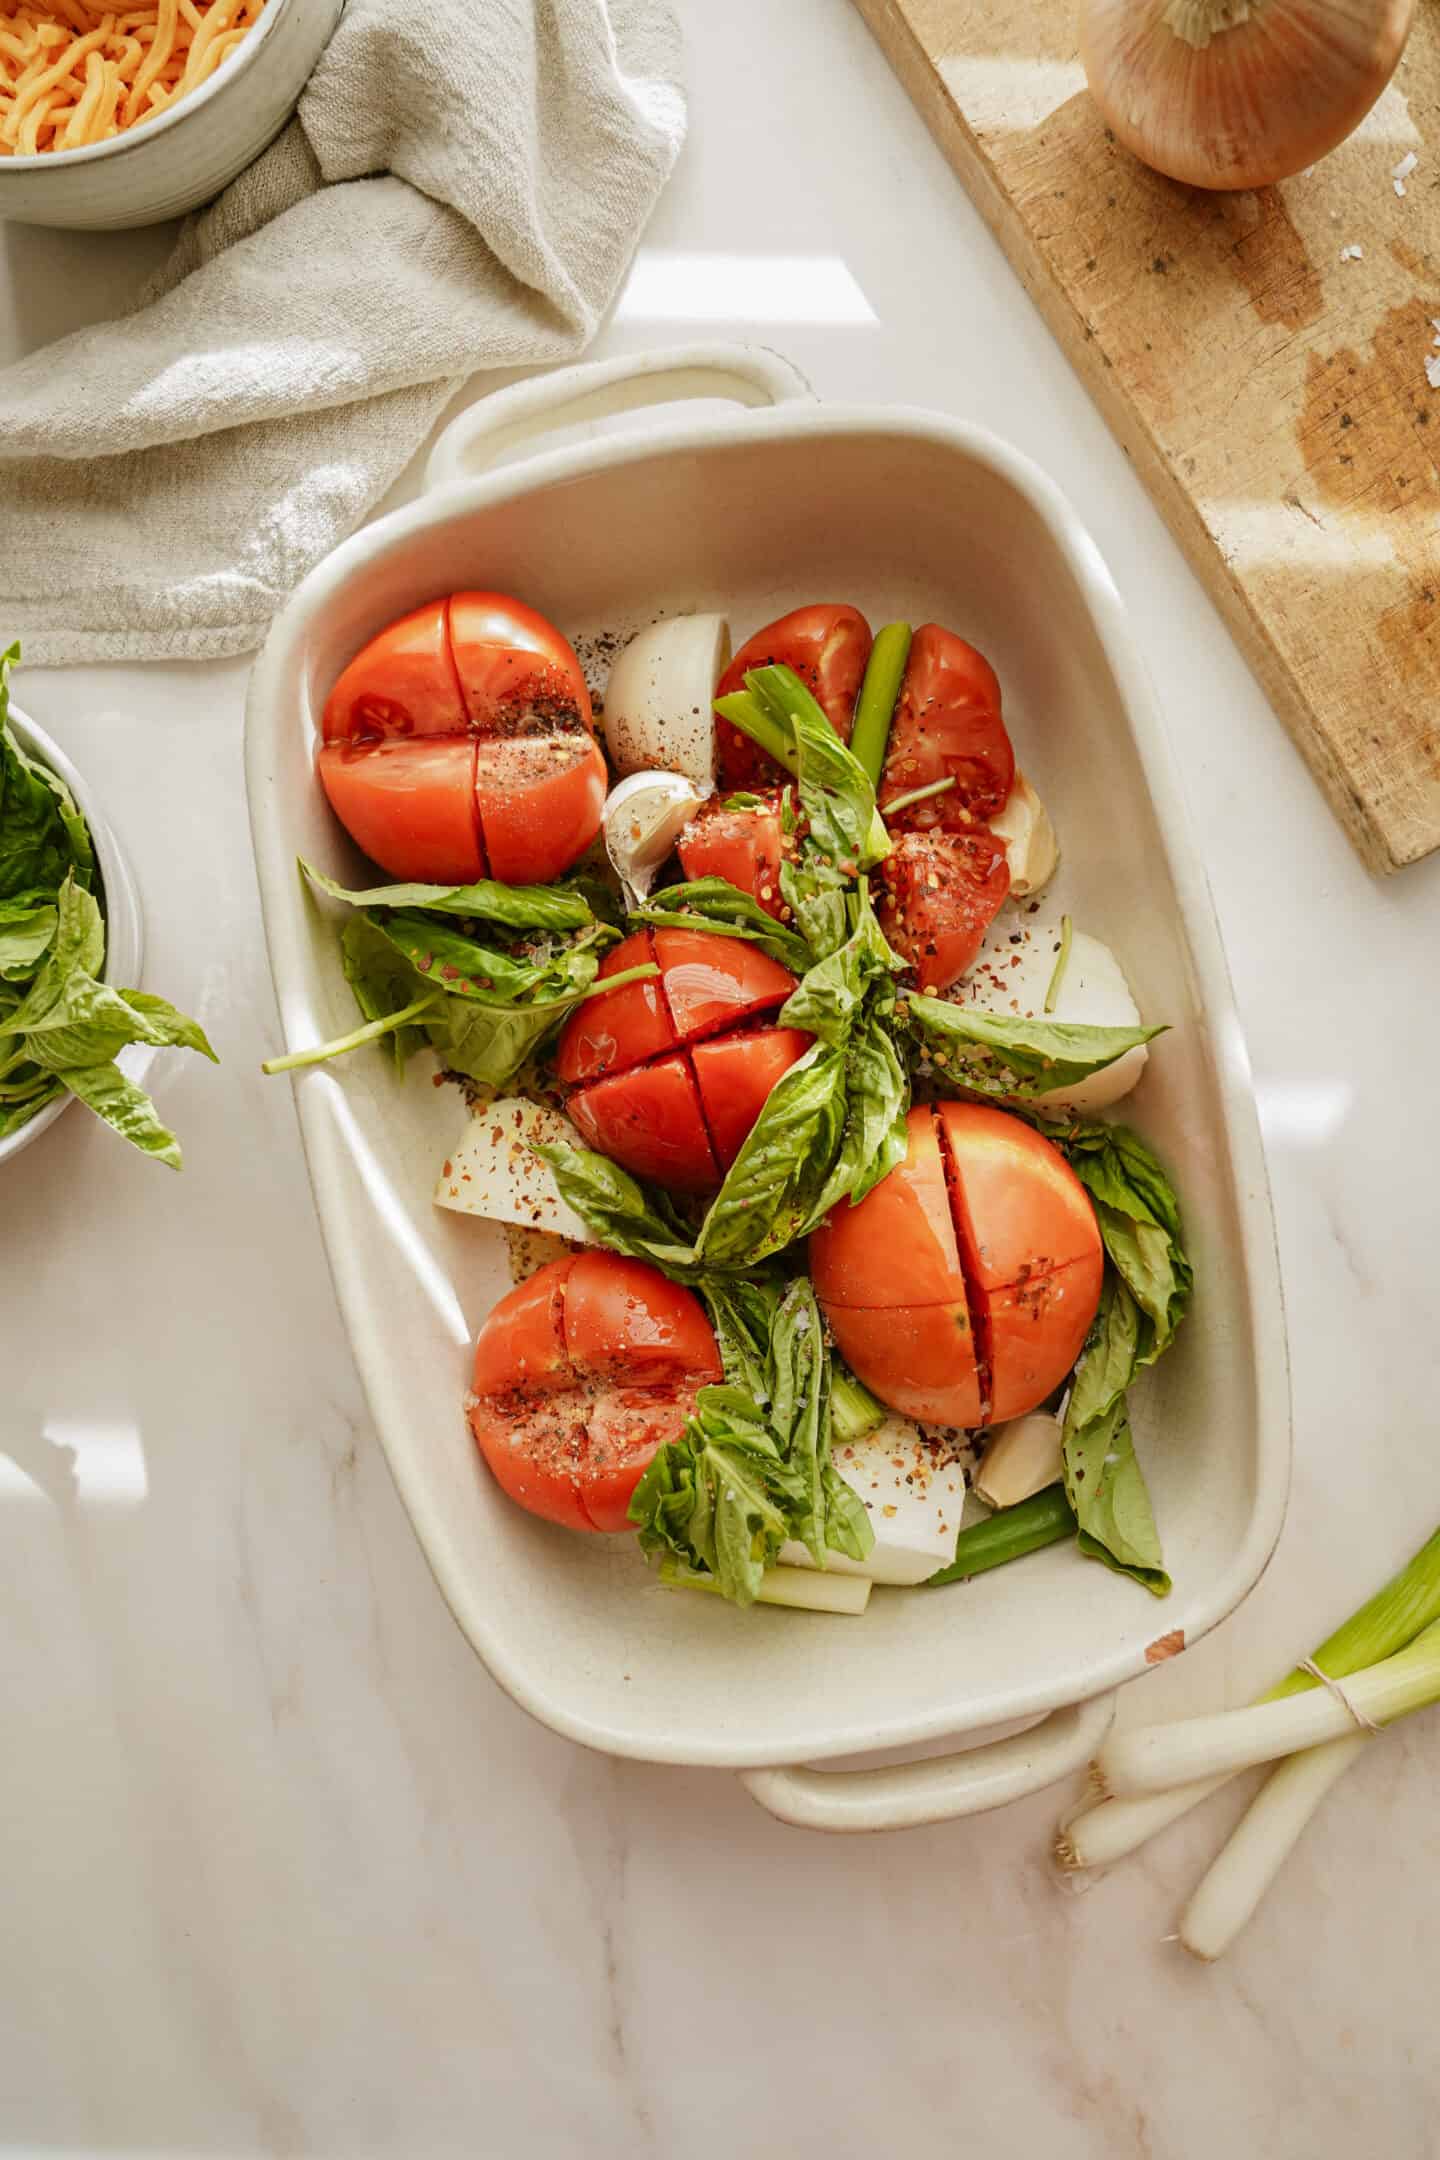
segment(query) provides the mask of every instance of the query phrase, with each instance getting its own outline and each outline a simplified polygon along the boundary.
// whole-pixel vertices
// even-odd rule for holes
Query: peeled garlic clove
[[[989,820],[990,831],[1004,843],[1010,875],[1009,895],[1013,898],[1027,898],[1042,888],[1053,874],[1058,862],[1058,843],[1048,811],[1026,776],[1017,770],[1011,792],[1001,811]]]
[[[1062,1428],[1059,1420],[1047,1413],[1032,1413],[999,1427],[973,1477],[973,1488],[980,1498],[996,1509],[1012,1506],[1047,1488],[1063,1477]]]
[[[704,799],[692,782],[679,774],[666,771],[637,772],[619,783],[609,794],[601,817],[608,857],[625,890],[628,905],[639,905],[648,898],[655,877]]]
[[[1212,189],[1249,189],[1272,183],[1306,169],[1347,137],[1378,99],[1399,61],[1415,12],[1413,0],[1183,0],[1081,0],[1081,56],[1093,96],[1111,130],[1143,162],[1181,182]]]
[[[715,772],[714,693],[732,651],[728,620],[719,614],[669,617],[638,632],[613,663],[600,718],[611,762],[622,776],[662,768],[681,773],[708,794],[713,788]]]

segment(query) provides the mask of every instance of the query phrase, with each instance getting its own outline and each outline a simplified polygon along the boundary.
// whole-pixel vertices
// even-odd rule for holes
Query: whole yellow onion
[[[1416,0],[1081,0],[1081,51],[1091,90],[1113,133],[1145,163],[1177,180],[1212,189],[1243,189],[1269,184],[1311,165],[1349,135],[1378,99],[1401,57],[1414,15]]]

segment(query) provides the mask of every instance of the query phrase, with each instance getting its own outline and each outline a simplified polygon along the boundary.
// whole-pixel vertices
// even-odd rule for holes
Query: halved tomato
[[[973,965],[989,927],[1009,892],[1010,874],[1004,845],[983,825],[964,832],[902,831],[895,835],[891,854],[881,866],[883,893],[878,911],[881,927],[894,949],[913,968],[922,992],[938,993],[957,981]]]
[[[796,985],[793,975],[748,942],[705,932],[657,928],[636,933],[606,956],[599,978],[653,960],[660,976],[591,998],[566,1023],[554,1059],[559,1078],[573,1089],[566,1108],[589,1144],[641,1177],[680,1191],[703,1192],[717,1185],[742,1145],[776,1080],[808,1049],[811,1038],[800,1031],[752,1026],[784,1003]]]
[[[721,1365],[712,1329],[697,1298],[644,1263],[605,1253],[586,1253],[553,1262],[499,1301],[477,1339],[469,1418],[475,1438],[501,1489],[532,1513],[575,1529],[616,1532],[628,1529],[627,1509],[636,1484],[659,1446],[680,1436],[700,1388],[721,1379]]]
[[[854,709],[872,644],[868,623],[858,610],[846,604],[814,604],[796,609],[753,634],[739,649],[717,685],[717,698],[743,688],[746,671],[770,664],[786,664],[808,686],[841,738],[848,742]],[[783,770],[742,731],[716,715],[717,779],[722,790],[772,788],[784,778]]]
[[[943,1103],[911,1110],[907,1159],[857,1207],[839,1206],[809,1241],[812,1279],[836,1340],[857,1374],[890,1408],[928,1422],[969,1426],[1001,1422],[1034,1408],[1059,1386],[1076,1361],[1100,1300],[1104,1250],[1090,1199],[1057,1149],[1022,1121],[981,1104]]]
[[[593,736],[590,700],[578,659],[559,631],[524,603],[495,593],[461,592],[414,609],[373,638],[341,674],[324,706],[318,773],[332,806],[362,849],[395,877],[440,883],[468,882],[485,873],[510,882],[545,882],[560,874],[589,846],[599,828],[606,788],[605,760]]]
[[[932,622],[915,631],[891,728],[879,797],[882,814],[891,800],[948,777],[955,786],[900,815],[908,828],[958,830],[986,820],[1002,808],[1014,784],[1015,756],[1002,718],[1000,683],[983,655],[954,633]]]

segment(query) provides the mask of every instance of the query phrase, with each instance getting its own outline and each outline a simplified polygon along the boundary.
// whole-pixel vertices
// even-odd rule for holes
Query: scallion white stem
[[[1275,1768],[1193,1895],[1180,1921],[1180,1941],[1193,1955],[1208,1962],[1219,1958],[1249,1921],[1292,1848],[1331,1788],[1365,1750],[1370,1736],[1354,1732],[1292,1756]]]
[[[758,1603],[850,1616],[864,1614],[873,1584],[868,1578],[838,1573],[822,1573],[780,1565],[767,1569],[757,1593]],[[719,1584],[711,1577],[672,1563],[663,1563],[658,1578],[670,1588],[688,1588],[720,1595]]]
[[[1350,1708],[1329,1689],[1316,1687],[1311,1692],[1245,1709],[1124,1732],[1106,1741],[1096,1760],[1097,1777],[1105,1793],[1117,1797],[1167,1791],[1177,1784],[1228,1773],[1348,1735],[1356,1726]],[[1395,1656],[1346,1677],[1344,1692],[1354,1710],[1378,1725],[1391,1723],[1440,1698],[1440,1622],[1434,1622]]]
[[[1403,1567],[1319,1646],[1310,1661],[1332,1677],[1341,1679],[1396,1652],[1440,1616],[1440,1534],[1437,1530]],[[1135,1849],[1214,1793],[1236,1773],[1230,1772],[1177,1787],[1174,1791],[1125,1800],[1105,1799],[1067,1822],[1056,1838],[1055,1854],[1061,1865],[1069,1869],[1105,1865]],[[1269,1702],[1315,1689],[1321,1684],[1306,1670],[1297,1666],[1259,1701]]]
[[[1059,1827],[1054,1842],[1054,1859],[1065,1872],[1110,1865],[1148,1841],[1228,1782],[1228,1776],[1218,1776],[1174,1788],[1164,1793],[1124,1800],[1108,1799],[1086,1808]]]

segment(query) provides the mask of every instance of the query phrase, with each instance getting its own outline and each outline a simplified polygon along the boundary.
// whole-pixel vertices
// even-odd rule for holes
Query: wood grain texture
[[[887,56],[1132,460],[1369,867],[1389,873],[1440,846],[1440,393],[1426,378],[1440,316],[1440,10],[1423,9],[1397,77],[1356,135],[1315,169],[1275,188],[1226,196],[1190,189],[1147,171],[1111,138],[1083,85],[1070,0],[855,0]],[[1398,197],[1392,169],[1412,149],[1419,160]]]

